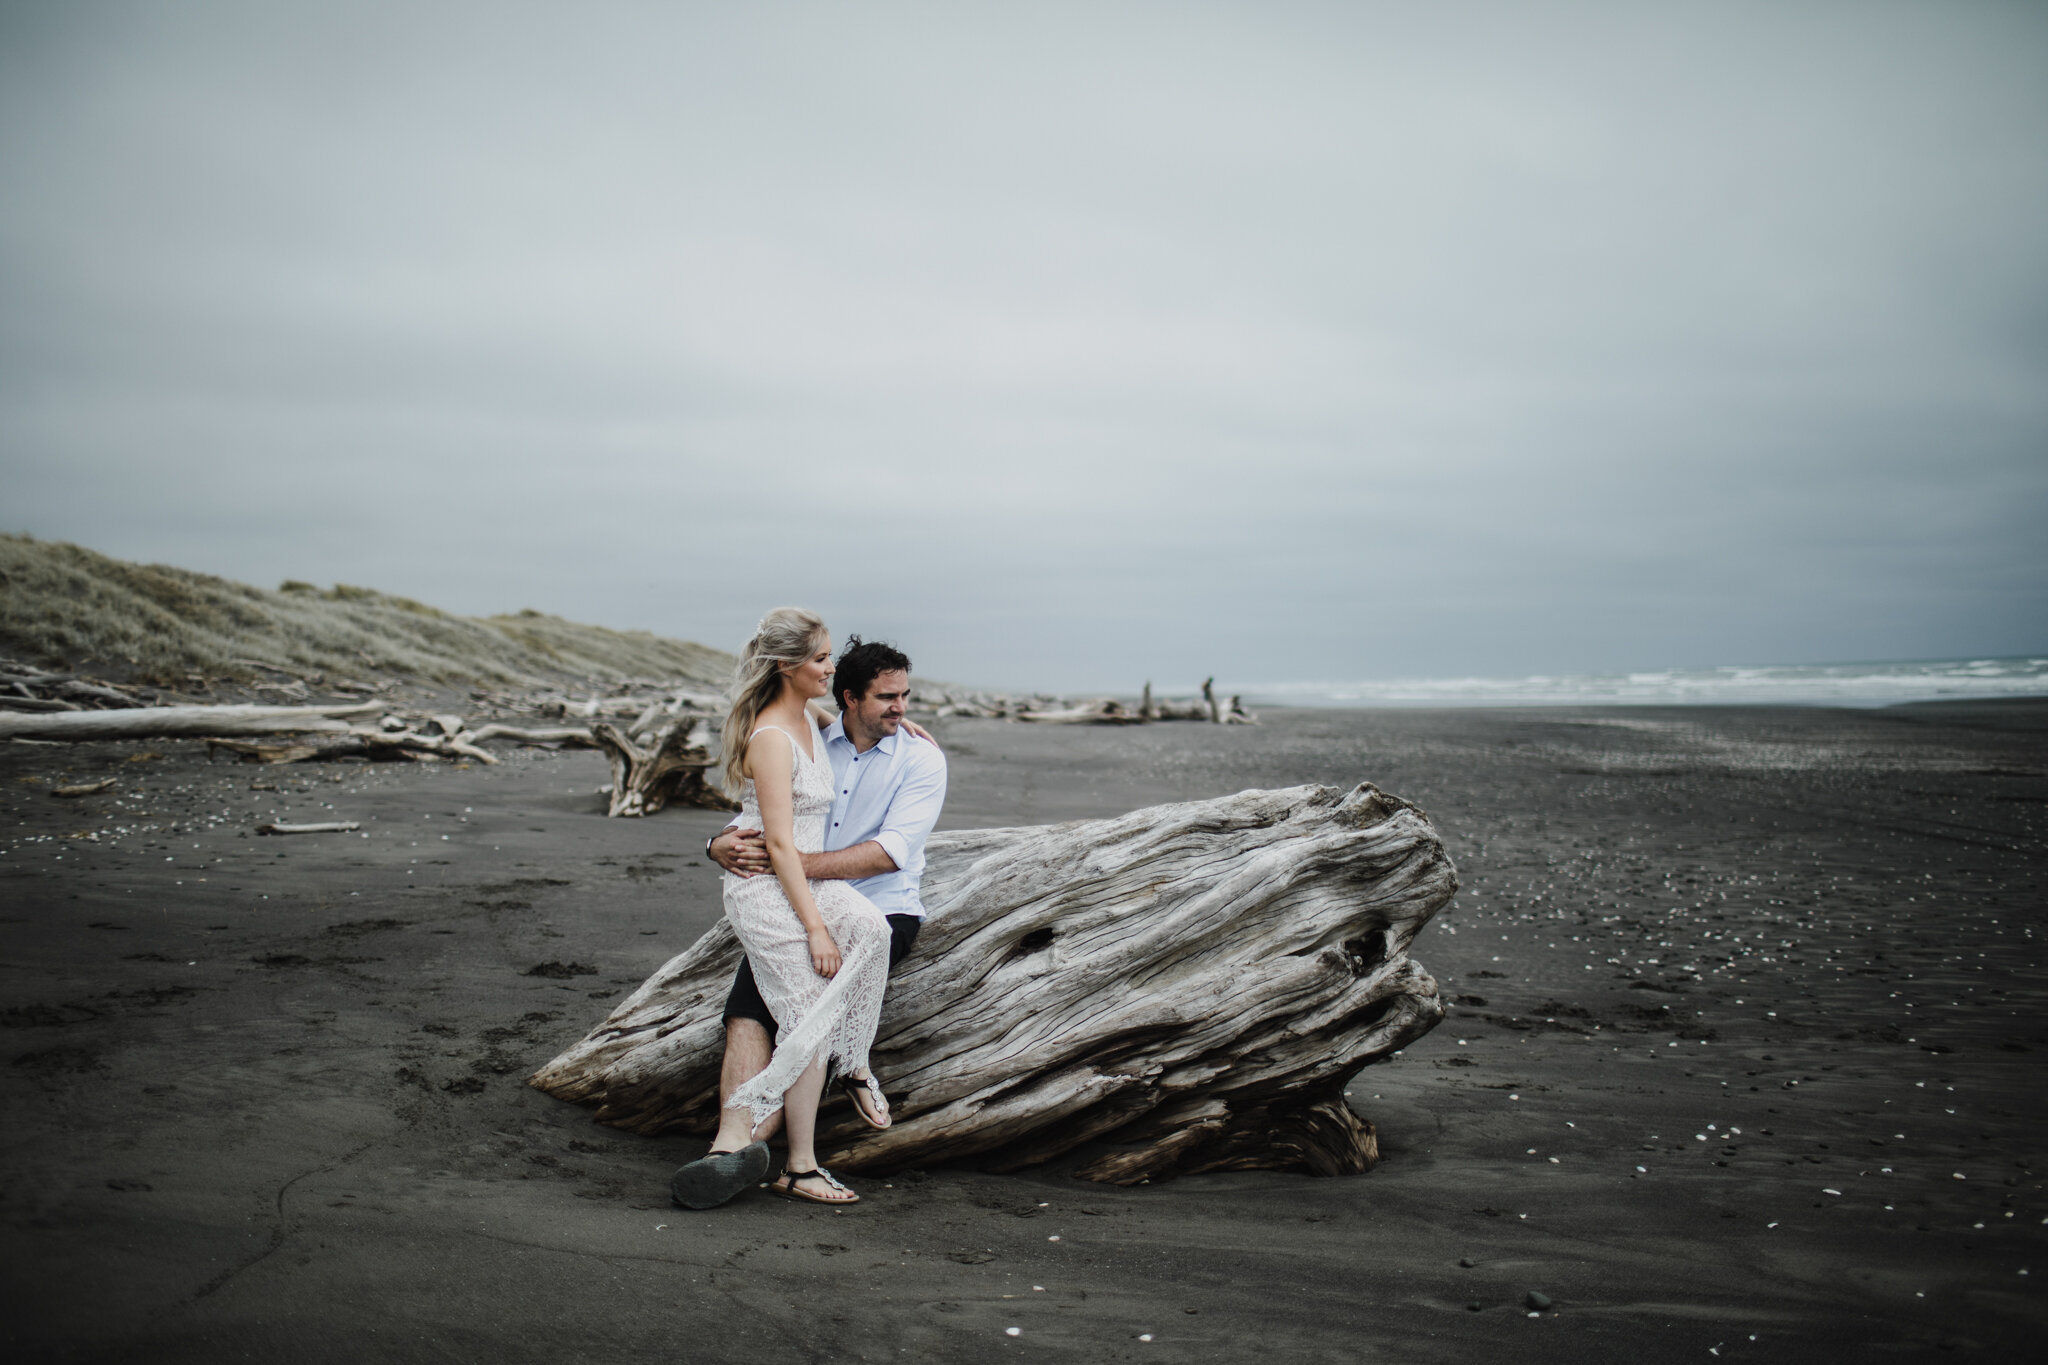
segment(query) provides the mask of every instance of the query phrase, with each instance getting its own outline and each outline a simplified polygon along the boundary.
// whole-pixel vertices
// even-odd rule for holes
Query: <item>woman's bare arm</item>
[[[807,934],[813,965],[820,974],[829,977],[835,975],[841,963],[840,954],[809,891],[800,854],[795,845],[792,784],[794,761],[790,738],[783,734],[771,739],[759,731],[748,742],[746,762],[754,782],[764,828],[763,833],[771,867]]]

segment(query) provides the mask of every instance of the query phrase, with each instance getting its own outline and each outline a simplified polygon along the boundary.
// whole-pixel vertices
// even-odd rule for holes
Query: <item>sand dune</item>
[[[534,683],[641,678],[722,686],[731,674],[732,655],[700,644],[582,624],[530,610],[484,618],[460,617],[404,597],[343,584],[323,590],[291,581],[273,591],[175,567],[129,563],[75,545],[0,534],[0,650],[25,660],[171,683],[191,672],[231,676],[261,673],[250,662],[306,673],[326,673],[348,678],[394,672],[431,682]]]

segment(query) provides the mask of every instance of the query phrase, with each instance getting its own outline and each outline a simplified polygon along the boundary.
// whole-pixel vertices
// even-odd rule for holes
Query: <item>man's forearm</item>
[[[898,870],[895,862],[878,842],[869,841],[841,850],[803,854],[804,873],[808,879],[855,880],[886,874]]]

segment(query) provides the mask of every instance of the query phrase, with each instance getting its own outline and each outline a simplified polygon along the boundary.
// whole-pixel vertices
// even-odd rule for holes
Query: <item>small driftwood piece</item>
[[[472,759],[487,765],[498,765],[499,759],[474,745],[466,734],[446,734],[432,735],[409,731],[395,734],[364,729],[354,732],[353,736],[368,756],[375,758],[397,750],[405,756],[430,755],[435,757]]]
[[[1350,792],[1312,785],[1146,809],[1111,820],[933,835],[922,890],[930,918],[911,955],[893,975],[872,1058],[897,1115],[889,1131],[868,1130],[844,1106],[820,1116],[825,1163],[866,1172],[965,1158],[999,1171],[1040,1163],[1093,1140],[1108,1145],[1079,1174],[1114,1184],[1216,1169],[1297,1168],[1324,1175],[1362,1172],[1378,1159],[1374,1129],[1345,1103],[1350,1077],[1422,1036],[1444,1016],[1435,981],[1407,955],[1414,936],[1455,893],[1456,874],[1424,812],[1365,783]],[[630,995],[603,1023],[530,1079],[548,1094],[597,1107],[597,1120],[635,1132],[710,1131],[716,1122],[722,1005],[741,951],[722,921]]]
[[[258,825],[255,831],[258,835],[283,835],[346,832],[352,832],[361,829],[358,821],[296,824],[272,822]]]
[[[94,782],[70,785],[53,788],[50,794],[55,797],[64,798],[78,798],[103,792],[114,786],[118,779],[111,777]]]
[[[270,742],[239,740],[215,736],[206,739],[209,759],[219,750],[234,754],[246,761],[268,764],[294,763],[330,756],[339,756],[338,751],[344,748],[355,753],[355,745],[348,743],[326,747],[287,739]]]
[[[469,758],[494,766],[501,760],[474,746],[467,735],[428,735],[410,731],[393,732],[360,728],[332,740],[289,740],[270,742],[239,740],[216,736],[208,736],[209,756],[216,751],[232,752],[247,761],[276,764],[356,758],[378,759]]]
[[[608,815],[615,817],[653,814],[671,803],[731,811],[739,807],[705,779],[706,770],[718,761],[711,747],[713,738],[709,723],[699,719],[676,721],[657,730],[643,749],[609,722],[599,721],[589,731],[609,758],[612,771]]]
[[[276,707],[249,705],[142,707],[43,714],[0,714],[0,739],[19,737],[55,741],[79,741],[177,737],[240,736],[288,733],[348,732],[347,718],[381,708],[375,703],[328,706]]]

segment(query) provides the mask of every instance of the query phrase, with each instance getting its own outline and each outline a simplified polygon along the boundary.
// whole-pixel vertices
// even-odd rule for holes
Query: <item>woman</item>
[[[762,830],[773,876],[723,876],[725,913],[748,954],[755,980],[777,1024],[777,1042],[767,1069],[732,1093],[728,1106],[748,1109],[756,1127],[779,1107],[783,1110],[787,1152],[784,1171],[768,1188],[787,1198],[830,1204],[855,1203],[859,1197],[816,1163],[815,1120],[828,1063],[866,1090],[864,1107],[886,1123],[887,1108],[867,1066],[885,989],[890,931],[882,913],[846,881],[805,879],[801,854],[822,851],[834,784],[822,737],[807,707],[828,693],[833,669],[830,634],[818,616],[797,608],[770,611],[742,652],[724,732],[724,783],[743,801],[739,827]]]

